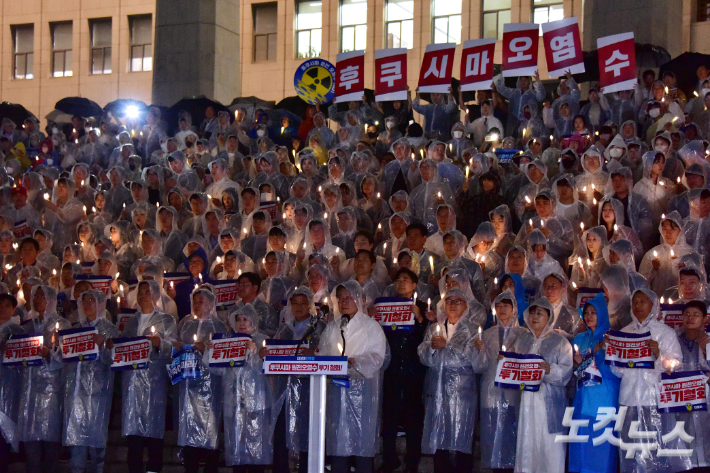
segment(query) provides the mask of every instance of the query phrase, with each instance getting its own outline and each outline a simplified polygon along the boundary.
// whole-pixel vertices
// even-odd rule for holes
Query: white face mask
[[[260,196],[260,201],[263,202],[270,202],[272,199],[272,193],[261,193]]]
[[[609,150],[609,153],[612,158],[618,158],[622,156],[623,154],[623,149],[619,148],[613,148]]]
[[[669,148],[669,147],[667,144],[663,143],[659,143],[654,146],[654,150],[666,154]]]
[[[265,133],[266,132],[262,129],[260,129],[256,131],[257,136],[259,137],[263,137]]]
[[[51,132],[52,130],[52,134],[57,134],[59,133],[59,129],[56,127],[52,127]]]
[[[462,138],[463,134],[463,132],[458,130],[453,132],[453,135],[455,139],[459,139]]]
[[[386,124],[386,128],[389,129],[395,128],[394,127],[394,122],[392,121],[387,121]]]
[[[652,116],[650,117],[655,118],[659,116],[661,111],[660,110],[659,108],[654,108],[649,111],[649,116]]]
[[[706,94],[710,93],[710,88],[704,88],[701,90],[700,97],[704,98]]]

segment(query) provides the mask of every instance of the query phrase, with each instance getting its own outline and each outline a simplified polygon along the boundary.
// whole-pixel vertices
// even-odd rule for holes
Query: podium
[[[325,468],[325,428],[327,376],[347,376],[348,360],[347,356],[265,356],[263,364],[263,374],[278,375],[287,375],[310,376],[309,423],[309,430],[308,473],[323,473]]]

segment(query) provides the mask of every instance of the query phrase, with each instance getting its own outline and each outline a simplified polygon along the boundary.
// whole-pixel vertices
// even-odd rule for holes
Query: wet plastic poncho
[[[430,233],[433,233],[437,227],[436,218],[436,214],[439,204],[444,203],[454,204],[455,200],[453,195],[451,186],[441,179],[439,176],[435,160],[427,158],[418,162],[419,166],[425,163],[429,164],[432,175],[430,181],[424,181],[411,192],[409,199],[412,215],[418,216],[427,227]]]
[[[156,215],[156,230],[160,231],[161,239],[162,251],[165,256],[172,259],[176,267],[183,262],[184,258],[182,251],[189,238],[186,234],[179,230],[177,212],[172,206],[161,206],[158,210],[158,214],[164,209],[172,213],[172,227],[170,231],[166,233],[164,231],[158,215]]]
[[[632,243],[628,240],[621,239],[615,241],[609,245],[605,251],[605,257],[609,259],[609,252],[613,251],[618,256],[620,260],[617,264],[624,266],[627,270],[629,274],[629,286],[631,291],[634,291],[639,288],[644,287],[649,288],[648,282],[643,276],[636,271],[635,256],[635,249]]]
[[[651,177],[651,171],[657,154],[662,154],[655,151],[649,151],[643,155],[643,161],[644,175],[643,179],[635,184],[632,191],[642,197],[650,206],[654,224],[660,223],[661,216],[667,209],[668,203],[673,194],[674,187],[674,183],[670,180],[660,175],[654,181]]]
[[[51,200],[58,207],[56,211],[49,211],[45,208],[44,219],[45,226],[49,228],[53,233],[54,237],[53,242],[53,251],[59,253],[63,247],[77,240],[76,229],[76,225],[84,214],[84,205],[81,201],[73,197],[75,189],[74,182],[70,179],[60,179],[67,184],[68,199],[63,204],[59,204],[57,191],[59,181],[55,182],[54,188],[52,193]]]
[[[287,293],[293,288],[294,282],[286,276],[286,271],[288,270],[287,263],[284,259],[284,253],[269,251],[262,261],[267,257],[273,254],[278,262],[275,270],[272,275],[266,270],[267,277],[262,280],[261,284],[259,297],[273,307],[277,309],[281,307],[286,298]],[[262,267],[266,266],[262,262]]]
[[[588,441],[584,443],[571,443],[569,449],[569,471],[575,471],[603,472],[615,473],[617,469],[618,448],[607,442],[595,447],[593,443],[593,425],[596,419],[598,409],[602,407],[617,407],[620,379],[612,373],[610,366],[605,363],[605,350],[601,346],[598,350],[595,346],[602,341],[606,332],[610,329],[609,319],[606,301],[603,294],[599,294],[585,303],[592,305],[596,311],[596,326],[593,331],[585,325],[586,331],[577,335],[574,339],[573,343],[584,361],[574,370],[577,386],[577,391],[573,402],[574,412],[574,419],[588,419],[590,424],[580,429],[580,435],[589,435]],[[589,381],[581,382],[584,378],[584,372],[593,362],[603,378],[600,383]],[[583,316],[583,309],[579,309],[579,313]]]
[[[497,215],[503,217],[505,226],[504,230],[501,234],[496,229],[496,238],[494,242],[493,248],[497,253],[503,257],[505,257],[510,248],[513,246],[513,242],[515,238],[515,235],[512,231],[512,219],[509,207],[506,205],[501,205],[493,209],[489,214],[489,218],[492,219],[494,215]]]
[[[221,379],[217,376],[212,375],[209,370],[202,370],[199,379],[183,379],[176,387],[179,393],[179,424],[177,444],[181,446],[186,446],[216,450],[218,446],[219,429],[222,412],[222,394]],[[178,341],[183,344],[193,344],[197,341],[207,343],[211,340],[211,336],[216,333],[228,333],[227,326],[217,318],[215,304],[215,297],[208,286],[203,286],[193,291],[191,298],[193,306],[191,314],[183,319],[178,326]],[[195,312],[194,299],[196,294],[202,294],[202,306],[200,315]]]
[[[540,159],[536,159],[532,162],[521,166],[521,170],[527,179],[517,193],[515,198],[514,205],[515,212],[519,219],[528,218],[531,212],[526,209],[526,204],[533,203],[536,196],[542,191],[550,188],[550,183],[547,174],[547,167]],[[536,167],[542,174],[541,178],[536,184],[530,176],[531,167]]]
[[[19,442],[17,426],[19,404],[18,387],[21,386],[24,367],[11,367],[0,363],[0,436],[17,451]],[[6,341],[13,336],[23,334],[23,329],[11,318],[0,325],[0,345],[4,351]]]
[[[172,345],[177,339],[177,328],[173,317],[156,309],[161,293],[158,284],[154,281],[148,281],[154,308],[150,313],[143,313],[141,308],[138,313],[127,321],[122,333],[122,337],[132,337],[152,335],[151,327],[155,328],[154,334],[160,337],[160,345],[158,349],[151,347],[149,363],[147,368],[142,370],[127,370],[122,373],[122,432],[123,436],[132,435],[153,438],[163,438],[165,427],[166,400],[168,393],[168,378],[165,366],[170,363]],[[140,282],[138,288],[145,282]]]
[[[617,199],[612,197],[608,197],[601,201],[598,207],[598,219],[599,225],[605,227],[609,244],[624,239],[632,242],[634,251],[634,256],[639,262],[643,256],[643,246],[641,240],[632,228],[623,224],[623,218],[624,212],[623,203]],[[614,212],[614,221],[612,229],[612,236],[608,239],[609,231],[607,227],[607,223],[603,220],[603,214],[604,206],[609,201]]]
[[[62,400],[61,363],[56,358],[58,353],[54,352],[48,359],[43,359],[42,364],[37,366],[28,366],[23,368],[21,385],[19,389],[18,436],[20,442],[39,441],[61,442],[62,429]],[[28,320],[21,325],[25,334],[42,334],[44,338],[44,345],[52,350],[52,338],[59,323],[59,330],[70,329],[70,322],[59,316],[56,311],[57,291],[49,286],[37,285],[32,288],[29,303],[33,300],[37,291],[41,289],[44,295],[47,306],[42,317],[34,310],[29,311]]]
[[[626,167],[622,167],[617,170],[612,172],[605,192],[608,197],[615,197],[614,191],[610,188],[613,175],[618,174],[624,177],[627,185],[628,193],[628,204],[625,215],[625,222],[630,224],[631,228],[635,231],[646,249],[650,247],[654,237],[654,223],[652,211],[649,202],[642,196],[633,191],[633,180],[631,168]]]
[[[86,446],[96,448],[105,448],[108,434],[108,426],[112,403],[114,374],[110,369],[112,363],[111,350],[106,348],[105,343],[99,347],[99,357],[95,360],[64,363],[64,417],[63,446]],[[120,331],[107,319],[106,296],[102,291],[90,290],[82,293],[78,298],[79,326],[96,328],[99,335],[107,339],[116,338]],[[96,318],[89,322],[83,308],[84,297],[93,297],[96,305]]]
[[[648,251],[644,256],[639,266],[639,273],[643,275],[648,281],[651,289],[660,297],[667,288],[676,284],[678,273],[678,265],[680,257],[693,251],[692,247],[686,244],[683,232],[683,221],[676,210],[665,216],[658,226],[658,230],[661,235],[661,244]],[[680,230],[678,237],[672,245],[663,237],[662,226],[666,220],[672,221]],[[653,260],[657,258],[660,260],[660,267],[657,271],[653,266]]]
[[[640,369],[611,366],[612,372],[621,379],[619,395],[619,405],[629,407],[619,436],[623,442],[634,442],[629,436],[629,429],[632,421],[638,421],[638,431],[654,432],[653,441],[658,442],[659,448],[687,448],[679,438],[669,442],[663,442],[661,436],[671,431],[675,425],[676,417],[674,413],[659,413],[657,409],[657,391],[661,373],[670,368],[672,363],[678,364],[684,357],[675,331],[658,319],[660,308],[658,298],[655,293],[647,289],[637,289],[631,297],[642,292],[653,303],[651,311],[643,321],[639,321],[636,315],[631,311],[632,322],[621,329],[622,332],[638,334],[650,333],[652,339],[658,343],[659,355],[652,369]],[[690,469],[690,460],[686,457],[669,458],[652,455],[644,459],[639,451],[630,460],[621,455],[621,472],[655,472],[678,471]]]
[[[482,222],[469,242],[467,253],[467,257],[479,263],[483,274],[484,284],[486,288],[490,287],[489,282],[492,278],[498,277],[503,273],[504,259],[496,252],[495,245],[495,241],[498,236],[493,225],[489,222]],[[494,242],[489,249],[481,253],[476,251],[476,247],[480,242]]]
[[[384,197],[388,198],[398,190],[403,190],[410,193],[414,186],[414,182],[410,178],[411,166],[413,162],[412,156],[412,146],[406,138],[400,138],[392,144],[391,150],[395,156],[394,160],[386,164],[383,170],[383,178],[385,185],[385,192]],[[395,152],[395,147],[404,147],[399,158],[397,152]]]
[[[481,466],[487,468],[515,468],[515,449],[511,447],[517,443],[517,409],[520,398],[520,391],[499,388],[494,385],[498,364],[497,356],[503,345],[512,347],[516,339],[528,330],[518,325],[518,310],[515,296],[508,289],[495,298],[491,305],[495,317],[495,305],[503,300],[511,301],[513,308],[512,316],[507,326],[496,318],[496,324],[482,333],[483,349],[475,357],[472,365],[476,373],[482,373],[480,397],[481,431],[486,433],[481,438]]]
[[[537,256],[533,249],[535,245],[542,245],[547,247],[548,243],[547,239],[541,231],[540,229],[534,229],[529,235],[527,239],[528,251],[527,253],[528,257],[526,269],[524,274],[539,278],[544,274],[558,270],[562,273],[562,269],[559,263],[551,256],[546,251],[542,258],[538,260]]]
[[[516,353],[540,355],[550,366],[550,373],[544,375],[539,392],[525,391],[521,394],[519,409],[515,471],[540,472],[564,472],[566,444],[554,442],[555,435],[566,431],[562,424],[562,420],[567,402],[565,387],[572,374],[573,361],[572,356],[572,347],[567,339],[553,330],[553,310],[549,301],[543,297],[534,302],[524,311],[524,320],[530,328],[530,308],[540,307],[548,311],[550,317],[547,325],[537,337],[532,330],[519,336],[508,350]]]
[[[601,276],[601,282],[608,305],[609,319],[612,330],[619,330],[631,321],[629,314],[631,309],[629,295],[630,291],[629,286],[629,277],[628,272],[624,266],[618,264],[609,266]]]
[[[470,299],[458,288],[454,288],[447,292],[445,299],[454,298],[466,300],[467,310],[455,324],[450,323],[444,311],[437,311],[437,323],[430,324],[418,351],[421,362],[428,367],[425,380],[424,391],[425,408],[424,431],[422,442],[422,454],[433,454],[438,450],[447,450],[471,454],[475,427],[478,397],[475,377],[472,362],[477,354],[470,348],[480,326],[474,322],[474,315],[482,306]],[[431,346],[431,340],[436,334],[446,338],[446,347],[440,350],[434,350]]]
[[[590,210],[584,203],[580,202],[577,190],[575,185],[576,181],[574,175],[568,173],[557,176],[552,183],[551,188],[556,201],[554,215],[560,217],[567,219],[575,229],[580,227],[580,223],[584,223],[587,226],[591,226],[593,217]],[[558,188],[558,182],[561,180],[566,180],[573,190],[573,203],[569,204],[563,204],[560,200],[560,194]]]
[[[364,312],[365,299],[361,286],[354,280],[349,280],[338,286],[330,295],[333,308],[333,315],[322,335],[319,344],[319,354],[323,356],[341,356],[338,345],[342,345],[342,355],[354,360],[348,369],[350,384],[349,388],[342,388],[330,383],[327,388],[326,429],[326,438],[330,439],[326,446],[326,454],[334,456],[349,456],[374,457],[379,443],[379,409],[382,392],[382,374],[386,363],[387,343],[384,333],[378,323]],[[346,289],[354,300],[358,310],[346,323],[339,309],[337,293],[339,287]]]
[[[609,178],[609,174],[604,171],[604,159],[602,154],[596,146],[591,146],[581,157],[581,163],[584,173],[575,177],[575,191],[584,195],[579,197],[582,202],[588,205],[593,203],[594,192],[603,193],[606,187]],[[599,166],[596,170],[592,171],[587,168],[586,161],[588,157],[595,157],[598,161]]]
[[[583,232],[580,244],[571,260],[572,269],[571,276],[571,281],[575,283],[578,287],[590,287],[594,288],[599,287],[600,282],[600,276],[607,268],[608,264],[604,257],[603,249],[608,245],[607,234],[605,227],[597,226],[589,229]],[[597,254],[592,254],[588,248],[587,241],[590,234],[600,241],[600,247]]]
[[[228,368],[216,368],[208,367],[211,373],[221,377],[223,400],[223,414],[225,461],[227,466],[240,465],[266,465],[272,463],[273,451],[273,431],[274,425],[272,412],[273,400],[272,392],[268,378],[262,371],[262,360],[258,354],[258,349],[268,337],[258,330],[258,314],[250,303],[230,314],[229,320],[230,328],[236,332],[236,318],[241,315],[251,322],[252,331],[248,333],[256,346],[256,350],[247,350],[245,363],[242,367]]]
[[[687,243],[698,253],[703,256],[705,272],[710,269],[710,218],[707,216],[701,218],[701,202],[703,190],[699,189],[692,189],[688,191],[689,211],[689,217],[686,221],[683,231],[684,237]]]

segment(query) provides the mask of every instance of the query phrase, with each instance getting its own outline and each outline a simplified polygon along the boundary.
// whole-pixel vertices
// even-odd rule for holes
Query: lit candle
[[[339,343],[337,344],[338,348],[339,353],[340,351],[341,357],[344,354],[342,345]]]
[[[440,334],[440,326],[438,323],[436,326],[436,336],[439,336]]]
[[[117,298],[117,304],[119,304],[120,306],[121,298],[119,295]]]
[[[50,197],[49,193],[44,193],[44,195],[43,196],[45,200],[49,200],[50,198]]]
[[[665,301],[663,296],[661,296],[660,301],[661,304],[664,304]]]
[[[174,288],[174,281],[170,281],[170,287],[173,288]]]
[[[504,352],[506,351],[506,347],[507,346],[503,345],[501,347],[502,350],[500,350]]]
[[[193,341],[196,342],[197,340],[197,334],[194,334],[193,337]]]
[[[575,354],[579,354],[579,348],[577,344],[574,344],[574,350]]]
[[[672,248],[670,254],[670,255],[672,259],[675,255],[674,256],[674,251]]]
[[[680,184],[681,180],[681,178],[679,177],[677,177],[677,183]]]
[[[427,301],[427,311],[430,311],[431,305],[431,298],[428,298]]]
[[[433,273],[434,270],[434,261],[433,256],[429,256],[429,258],[430,268]]]
[[[494,284],[497,285],[498,283],[498,279],[496,276],[494,279]]]
[[[95,213],[96,211],[96,207],[92,206],[92,213]]]
[[[654,259],[655,258],[659,257],[658,256],[658,253],[655,249],[653,252]]]
[[[59,329],[59,322],[56,322],[55,327],[55,331],[58,331]]]
[[[155,327],[153,326],[151,326],[151,334],[155,334]]]
[[[584,223],[582,222],[581,221],[580,226],[581,230],[584,231]]]
[[[377,198],[380,199],[381,198],[381,194],[379,191],[377,194]]]
[[[265,349],[266,345],[266,341],[265,339],[262,343],[262,347],[264,347]]]
[[[467,165],[465,169],[465,176],[467,180],[469,177],[470,166]]]
[[[481,339],[482,331],[482,329],[479,325],[478,330],[478,335],[479,339]]]
[[[413,297],[414,303],[416,306],[417,298],[417,292],[415,291]]]
[[[532,219],[529,219],[529,226],[532,226],[533,224],[533,223]]]
[[[393,260],[393,264],[397,265],[395,264],[397,264],[397,257],[394,257]]]

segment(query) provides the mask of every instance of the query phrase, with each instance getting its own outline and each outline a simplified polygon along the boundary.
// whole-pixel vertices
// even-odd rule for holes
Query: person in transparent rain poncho
[[[130,226],[128,222],[124,221],[117,221],[104,228],[104,234],[111,239],[113,246],[111,251],[118,264],[118,269],[123,279],[127,279],[130,273],[130,269],[136,258],[136,254],[134,250],[130,233]]]
[[[179,229],[178,224],[178,215],[176,210],[170,206],[160,206],[156,216],[156,230],[160,233],[161,239],[162,251],[164,255],[171,259],[176,266],[182,263],[184,257],[182,250],[189,238],[186,234]]]
[[[268,240],[269,230],[271,229],[272,223],[270,215],[268,211],[257,210],[248,217],[245,225],[242,230],[241,250],[254,261],[258,261],[262,259],[266,253]]]
[[[21,384],[24,367],[14,367],[3,364],[0,367],[0,460],[1,464],[0,472],[7,473],[11,450],[17,452],[19,447],[18,442],[18,433],[17,428],[19,403],[18,388]],[[16,335],[20,335],[24,332],[18,324],[18,319],[15,315],[17,300],[14,296],[3,293],[0,297],[0,346],[4,352],[7,340]]]
[[[77,222],[87,215],[84,210],[84,204],[74,197],[75,186],[73,181],[68,178],[59,178],[55,184],[52,193],[51,198],[45,198],[44,203],[45,210],[44,215],[44,222],[46,227],[51,230],[54,236],[53,241],[53,251],[59,253],[64,246],[72,242],[76,241],[77,237],[75,233]],[[47,193],[44,197],[48,197]]]
[[[497,235],[494,225],[489,222],[482,222],[471,239],[469,243],[466,257],[474,261],[479,263],[483,277],[485,288],[490,288],[492,279],[500,277],[503,274],[504,258],[495,251],[495,242]]]
[[[222,394],[221,379],[206,370],[202,370],[198,379],[183,379],[175,388],[179,392],[178,445],[181,446],[186,471],[198,471],[199,462],[204,461],[205,465],[204,472],[217,472],[219,450],[218,446],[219,428],[222,412]],[[206,352],[206,345],[215,333],[228,333],[228,327],[217,318],[214,295],[211,286],[204,285],[194,290],[191,295],[192,312],[178,324],[178,340],[173,343],[173,348],[179,351],[183,345],[192,345],[199,355]]]
[[[112,361],[111,351],[106,345],[106,340],[118,337],[119,331],[107,318],[106,297],[102,291],[90,290],[82,293],[77,300],[79,321],[75,328],[94,328],[98,331],[94,336],[94,342],[99,351],[97,360],[64,362],[64,374],[63,445],[70,447],[71,456],[70,465],[72,473],[83,473],[87,467],[87,458],[91,459],[92,464],[88,471],[99,472],[103,471],[108,433],[108,426],[113,394],[114,373],[110,369]]]
[[[43,359],[41,365],[23,367],[21,384],[19,388],[19,408],[17,429],[19,441],[24,443],[28,472],[35,473],[54,471],[58,462],[62,437],[62,374],[57,331],[71,328],[70,323],[56,313],[57,295],[55,288],[38,284],[32,287],[29,300],[31,308],[22,327],[24,334],[42,334],[44,340],[41,352]]]
[[[617,170],[611,172],[607,187],[605,191],[606,198],[615,198],[622,202],[624,210],[624,214],[623,225],[630,227],[634,230],[643,244],[644,250],[648,250],[653,244],[655,236],[653,220],[653,216],[650,204],[644,197],[633,191],[634,183],[632,176],[632,171],[627,167],[622,167]],[[618,224],[622,223],[620,215]]]
[[[343,473],[349,470],[348,457],[354,457],[357,472],[372,473],[374,466],[374,457],[379,443],[380,409],[382,390],[382,373],[387,364],[389,355],[386,338],[379,324],[368,316],[364,308],[365,299],[362,289],[356,281],[351,280],[338,285],[330,295],[333,311],[333,315],[319,341],[319,354],[325,356],[348,356],[349,387],[341,387],[330,383],[327,388],[326,427],[326,454],[331,456],[332,472]]]
[[[437,165],[438,174],[443,182],[447,182],[454,193],[457,194],[460,190],[464,180],[464,176],[461,170],[457,165],[453,164],[452,160],[447,155],[453,155],[446,143],[435,140],[429,144],[427,151],[427,157],[433,160]],[[453,149],[453,143],[450,148]]]
[[[528,330],[518,325],[518,308],[515,296],[508,289],[495,297],[490,306],[496,324],[485,330],[482,334],[475,337],[473,341],[476,353],[472,363],[474,371],[478,374],[482,374],[480,406],[481,418],[481,431],[486,433],[481,438],[481,467],[497,470],[512,470],[515,465],[515,447],[517,440],[517,428],[516,428],[520,391],[499,388],[494,385],[498,362],[497,354],[506,347],[512,347],[516,339]]]
[[[604,257],[604,249],[608,244],[606,227],[596,226],[584,231],[578,244],[578,248],[571,258],[572,271],[570,280],[578,287],[586,287],[595,288],[600,286],[600,276],[609,265]]]
[[[611,366],[612,372],[621,379],[619,398],[619,406],[627,408],[619,438],[624,443],[632,443],[636,441],[630,436],[631,422],[638,422],[637,432],[650,432],[654,435],[646,440],[656,442],[659,448],[674,449],[691,447],[678,437],[665,442],[661,438],[676,426],[676,413],[659,413],[657,391],[661,375],[664,371],[672,371],[683,359],[683,353],[677,336],[673,329],[658,320],[660,310],[658,298],[655,293],[647,289],[638,289],[631,295],[631,323],[622,328],[622,332],[637,334],[650,333],[651,339],[647,342],[655,363],[651,369],[640,369]],[[664,457],[653,451],[647,457],[637,448],[628,459],[626,451],[620,451],[620,469],[621,473],[683,471],[691,468],[691,460],[687,457]]]
[[[162,244],[162,239],[159,232],[153,229],[149,229],[141,231],[138,238],[139,250],[142,256],[134,262],[131,268],[130,274],[135,275],[140,268],[149,265],[154,265],[158,266],[165,272],[172,272],[175,266],[173,260],[163,255]]]
[[[98,236],[97,226],[87,221],[82,221],[77,224],[77,234],[80,245],[81,245],[80,258],[82,262],[93,262],[96,258],[93,251],[93,246]]]
[[[211,197],[210,204],[213,204],[212,200],[215,199],[222,201],[222,197],[227,188],[231,188],[235,189],[237,193],[241,192],[241,187],[235,182],[229,179],[227,175],[230,167],[227,160],[219,158],[209,163],[208,167],[213,180],[213,183],[208,186],[205,190],[205,193]]]
[[[575,185],[576,181],[574,176],[569,173],[561,175],[553,181],[551,188],[556,200],[554,215],[565,219],[569,221],[574,229],[580,228],[581,223],[588,228],[594,220],[589,207],[579,200],[578,192]]]
[[[388,263],[392,261],[400,250],[406,247],[406,229],[411,221],[411,216],[406,212],[395,212],[388,220],[389,238],[378,245],[375,251],[378,255],[382,256]]]
[[[598,207],[598,222],[606,231],[606,236],[609,244],[622,239],[632,242],[634,249],[634,256],[636,260],[640,261],[643,256],[643,246],[641,240],[632,228],[624,224],[623,220],[624,210],[623,203],[617,199],[612,197],[608,197],[603,199]]]
[[[505,257],[512,246],[516,236],[512,231],[512,219],[509,207],[506,205],[500,205],[490,212],[489,216],[490,221],[493,225],[496,232],[496,237],[494,241],[493,248],[501,257]]]
[[[147,471],[161,471],[163,459],[163,440],[165,429],[165,418],[169,379],[166,375],[166,365],[170,363],[172,345],[178,338],[176,323],[173,317],[158,309],[161,293],[157,281],[140,281],[137,290],[137,313],[126,322],[122,337],[146,337],[151,343],[150,355],[147,369],[138,370],[127,370],[122,373],[122,434],[126,438],[128,449],[127,462],[129,473],[145,472],[143,465],[144,448],[148,450]]]
[[[678,284],[665,290],[662,297],[663,301],[668,301],[668,303],[677,303],[681,304],[694,299],[710,301],[710,290],[708,287],[706,274],[703,269],[695,264],[695,262],[691,261],[687,257],[693,254],[689,254],[682,258],[679,266],[678,277]]]
[[[584,171],[581,175],[575,177],[575,186],[578,196],[579,201],[591,207],[595,198],[599,200],[602,196],[607,184],[610,175],[604,171],[604,158],[599,150],[596,146],[592,146],[581,156],[581,164]]]
[[[554,330],[559,334],[565,336],[568,340],[572,340],[579,330],[580,324],[580,318],[576,309],[569,303],[568,286],[569,282],[564,272],[559,268],[547,271],[539,276],[542,283],[542,295],[547,298],[553,308],[552,319],[553,317],[552,325]]]
[[[302,247],[298,249],[296,263],[300,267],[304,269],[310,255],[322,255],[328,262],[332,262],[335,257],[344,254],[343,250],[332,243],[331,236],[328,225],[323,219],[315,218],[308,223],[308,228],[304,236],[304,241]]]
[[[337,230],[332,239],[333,243],[338,247],[345,249],[345,257],[350,258],[354,257],[355,253],[354,244],[354,240],[356,235],[358,224],[356,213],[353,207],[346,207],[337,211],[334,215],[336,219],[337,226]]]
[[[675,195],[670,200],[668,204],[668,211],[677,210],[684,219],[690,217],[690,202],[689,200],[690,192],[696,189],[701,189],[706,188],[707,181],[705,168],[701,165],[697,163],[692,163],[684,171],[683,177],[679,183],[689,190]]]
[[[639,266],[639,273],[647,279],[651,288],[658,296],[663,295],[664,290],[676,283],[678,271],[678,258],[688,253],[692,252],[692,248],[685,243],[685,237],[682,232],[683,222],[678,212],[674,211],[664,217],[658,227],[661,237],[661,244],[654,247],[645,254]]]
[[[444,256],[443,239],[445,233],[456,229],[456,215],[452,205],[443,203],[437,206],[436,213],[436,219],[437,231],[428,236],[425,246],[425,249],[440,256]]]
[[[710,217],[710,189],[693,189],[688,192],[688,197],[690,208],[689,213],[689,217],[686,221],[683,230],[686,241],[696,252],[703,256],[705,262],[704,266],[706,273],[710,266]]]
[[[157,283],[160,290],[160,298],[156,305],[157,309],[171,315],[177,323],[178,319],[178,314],[177,307],[174,300],[167,294],[164,285],[164,272],[161,267],[151,264],[147,264],[141,272],[136,272],[135,276],[139,282],[153,280]],[[134,289],[127,293],[125,300],[125,306],[131,308],[139,309],[137,302],[138,285]],[[123,307],[123,302],[119,305]]]
[[[285,275],[287,268],[284,263],[282,254],[271,251],[262,259],[266,277],[262,280],[259,297],[273,307],[279,310],[283,307],[283,303],[289,290],[293,288],[294,282]]]
[[[49,268],[59,270],[60,262],[58,258],[52,253],[53,243],[53,233],[44,229],[36,229],[33,234],[33,238],[37,241],[40,247],[37,259],[40,265]]]
[[[648,280],[636,271],[635,254],[636,249],[630,241],[621,239],[623,240],[617,240],[610,244],[605,249],[605,253],[610,265],[618,264],[627,269],[629,277],[629,285],[631,292],[642,287],[649,288]]]
[[[539,279],[544,274],[550,271],[558,270],[562,273],[562,269],[559,263],[547,253],[548,242],[544,235],[540,229],[534,229],[529,235],[527,240],[528,250],[527,265],[524,273]]]
[[[429,325],[424,338],[418,349],[420,361],[428,368],[425,378],[424,391],[425,412],[422,454],[434,454],[434,472],[441,473],[448,471],[464,472],[471,470],[473,462],[472,448],[478,399],[476,382],[472,364],[477,354],[472,349],[472,343],[480,327],[474,320],[481,320],[481,315],[486,309],[469,297],[459,288],[453,288],[446,293],[442,309],[437,311],[437,322]]]
[[[536,216],[536,210],[534,200],[539,193],[550,188],[550,183],[547,174],[547,166],[538,159],[527,164],[521,165],[522,174],[527,177],[527,181],[523,183],[515,195],[514,204],[515,212],[518,218],[522,221]]]
[[[308,440],[310,381],[307,376],[290,375],[273,377],[275,405],[274,412],[278,411],[274,434],[274,462],[273,469],[275,473],[288,473],[288,451],[298,453],[299,463],[299,473],[306,473],[308,462]],[[288,298],[288,302],[282,314],[283,320],[274,338],[281,340],[298,340],[307,354],[314,354],[326,325],[318,316],[312,291],[303,285],[292,290]]]
[[[227,466],[232,466],[235,473],[259,473],[264,471],[265,466],[272,463],[274,422],[273,408],[274,402],[271,385],[267,376],[262,373],[262,357],[266,351],[263,347],[268,336],[258,330],[259,315],[251,304],[246,304],[229,315],[229,328],[236,333],[248,335],[252,339],[247,344],[246,357],[243,365],[227,368],[209,367],[209,359],[204,359],[204,364],[210,373],[221,378],[223,405],[224,449],[225,462]]]
[[[609,442],[605,442],[597,446],[593,445],[594,433],[593,428],[597,415],[598,408],[618,408],[619,378],[612,373],[610,366],[605,363],[605,351],[603,345],[604,336],[610,328],[607,306],[603,293],[598,295],[586,302],[580,311],[584,325],[584,331],[576,336],[573,341],[574,353],[574,381],[577,387],[573,403],[575,419],[588,420],[588,425],[579,429],[581,435],[589,435],[587,443],[569,443],[569,471],[589,473],[613,473],[617,471],[618,448]],[[588,370],[598,369],[601,381],[589,377]]]
[[[267,243],[267,254],[273,252],[280,256],[283,266],[283,275],[296,282],[300,280],[301,274],[295,264],[296,258],[295,252],[290,252],[287,248],[287,241],[288,237],[287,228],[282,225],[277,226],[273,226],[269,231]],[[260,267],[260,274],[264,276],[263,263]]]
[[[418,161],[418,167],[422,182],[417,187],[413,189],[409,197],[410,207],[412,215],[417,215],[427,225],[428,233],[434,232],[437,227],[437,220],[436,216],[439,205],[446,203],[453,204],[455,200],[453,196],[451,188],[439,175],[435,161],[429,158]]]
[[[521,354],[536,354],[543,358],[542,367],[545,371],[539,391],[524,391],[521,395],[518,418],[515,472],[564,472],[566,444],[554,442],[556,435],[567,431],[562,425],[562,419],[567,402],[565,387],[572,374],[572,347],[565,337],[555,332],[553,328],[553,309],[547,298],[541,297],[532,303],[525,311],[523,316],[529,331],[520,335],[507,351]]]
[[[209,246],[210,253],[214,253],[219,252],[220,235],[224,228],[225,223],[223,213],[220,209],[209,209],[200,217],[201,219],[202,234]]]
[[[643,167],[644,171],[642,179],[634,185],[633,192],[642,197],[650,206],[654,226],[660,222],[662,214],[666,212],[669,201],[673,195],[675,186],[672,181],[662,176],[663,169],[666,161],[665,154],[655,151],[649,151],[643,155]]]

